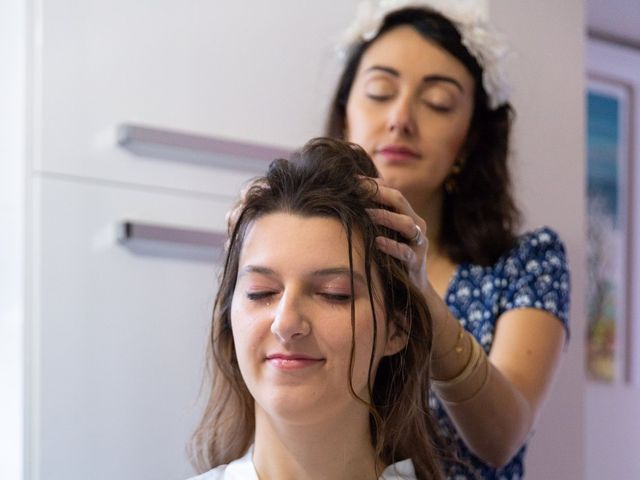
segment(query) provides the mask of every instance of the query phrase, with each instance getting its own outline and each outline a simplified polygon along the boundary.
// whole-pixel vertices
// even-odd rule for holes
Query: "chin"
[[[352,416],[353,409],[361,404],[353,405],[351,397],[338,400],[333,395],[329,398],[323,397],[307,396],[300,392],[291,392],[291,395],[272,395],[264,401],[256,401],[258,407],[274,422],[282,422],[291,425],[299,426],[330,423],[350,412],[348,416]]]
[[[413,190],[423,185],[423,182],[417,181],[414,176],[407,175],[405,174],[391,173],[387,175],[383,174],[383,178],[386,184],[391,187],[399,190],[404,193],[409,190]]]
[[[261,404],[260,407],[270,419],[271,421],[284,424],[302,426],[327,422],[335,413],[328,410],[326,401],[323,405],[319,402],[308,404],[304,402],[294,400],[286,403],[268,404]]]

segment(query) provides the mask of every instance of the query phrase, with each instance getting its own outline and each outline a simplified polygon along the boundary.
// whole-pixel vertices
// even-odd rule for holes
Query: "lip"
[[[388,144],[376,149],[377,154],[383,157],[383,159],[390,163],[404,163],[414,161],[420,157],[420,154],[415,150],[405,145],[397,144]]]
[[[320,357],[316,357],[300,353],[274,353],[276,354],[271,354],[265,357],[265,361],[272,366],[279,370],[289,371],[294,370],[298,370],[315,366],[324,362],[324,359]]]

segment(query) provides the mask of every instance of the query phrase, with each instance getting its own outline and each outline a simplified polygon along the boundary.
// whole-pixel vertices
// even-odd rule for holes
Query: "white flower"
[[[538,273],[541,269],[539,262],[536,260],[532,260],[528,261],[525,268],[528,273]]]
[[[561,266],[562,263],[560,259],[557,255],[553,254],[550,254],[547,259],[549,263],[551,265],[556,267]]]
[[[515,296],[514,303],[517,307],[524,307],[529,306],[532,304],[532,300],[528,293],[520,293]]]
[[[544,304],[546,309],[551,312],[556,312],[557,310],[557,304],[555,300],[553,299],[547,299]]]
[[[551,240],[551,236],[546,232],[541,232],[538,236],[539,241],[542,243],[549,243]]]
[[[487,296],[492,293],[494,289],[493,284],[491,280],[487,280],[483,282],[481,286],[482,292],[485,296]]]
[[[467,286],[463,286],[459,288],[458,293],[458,297],[461,298],[467,298],[471,295],[471,291],[469,287]]]
[[[372,0],[364,0],[358,7],[355,20],[345,32],[338,46],[338,50],[343,59],[350,47],[361,41],[369,41],[377,35],[387,14],[393,11],[409,7],[427,8],[436,11],[451,21],[458,28],[463,44],[483,69],[483,86],[488,96],[488,105],[492,110],[506,103],[509,99],[510,89],[508,85],[504,63],[509,53],[508,47],[502,36],[497,33],[487,21],[481,2],[477,0],[380,0],[376,3]]]

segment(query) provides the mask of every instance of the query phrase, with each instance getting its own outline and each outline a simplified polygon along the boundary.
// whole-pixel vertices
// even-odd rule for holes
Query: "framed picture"
[[[586,359],[587,371],[590,378],[602,382],[638,382],[638,352],[640,331],[637,313],[638,306],[632,293],[638,280],[635,276],[640,237],[634,228],[637,217],[634,194],[639,168],[635,167],[636,141],[637,96],[640,92],[633,75],[627,78],[623,68],[611,68],[611,62],[615,60],[616,45],[590,42],[588,53],[588,77],[586,97],[587,129],[586,186],[587,218],[587,290],[586,309],[588,317]],[[640,72],[640,51],[637,68]]]

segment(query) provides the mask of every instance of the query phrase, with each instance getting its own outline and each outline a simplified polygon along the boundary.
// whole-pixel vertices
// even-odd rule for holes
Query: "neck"
[[[415,209],[416,213],[422,217],[427,223],[427,235],[429,243],[427,255],[427,275],[429,280],[429,284],[440,297],[444,298],[456,269],[456,265],[448,255],[441,240],[442,212],[444,194],[441,192],[427,198],[423,197],[418,199],[408,199],[412,205],[419,205],[422,207]]]
[[[291,480],[303,478],[311,480],[369,480],[378,478],[376,471],[376,456],[370,440],[368,413],[366,410],[356,418],[352,415],[347,418],[324,420],[315,423],[295,424],[270,417],[256,404],[256,430],[253,462],[261,480]],[[382,470],[382,465],[377,465],[379,474]]]
[[[427,197],[422,196],[418,198],[407,196],[407,199],[414,208],[414,210],[420,217],[424,219],[427,224],[427,237],[429,242],[428,257],[432,257],[439,256],[442,249],[440,238],[441,226],[442,221],[443,193],[439,192]]]

